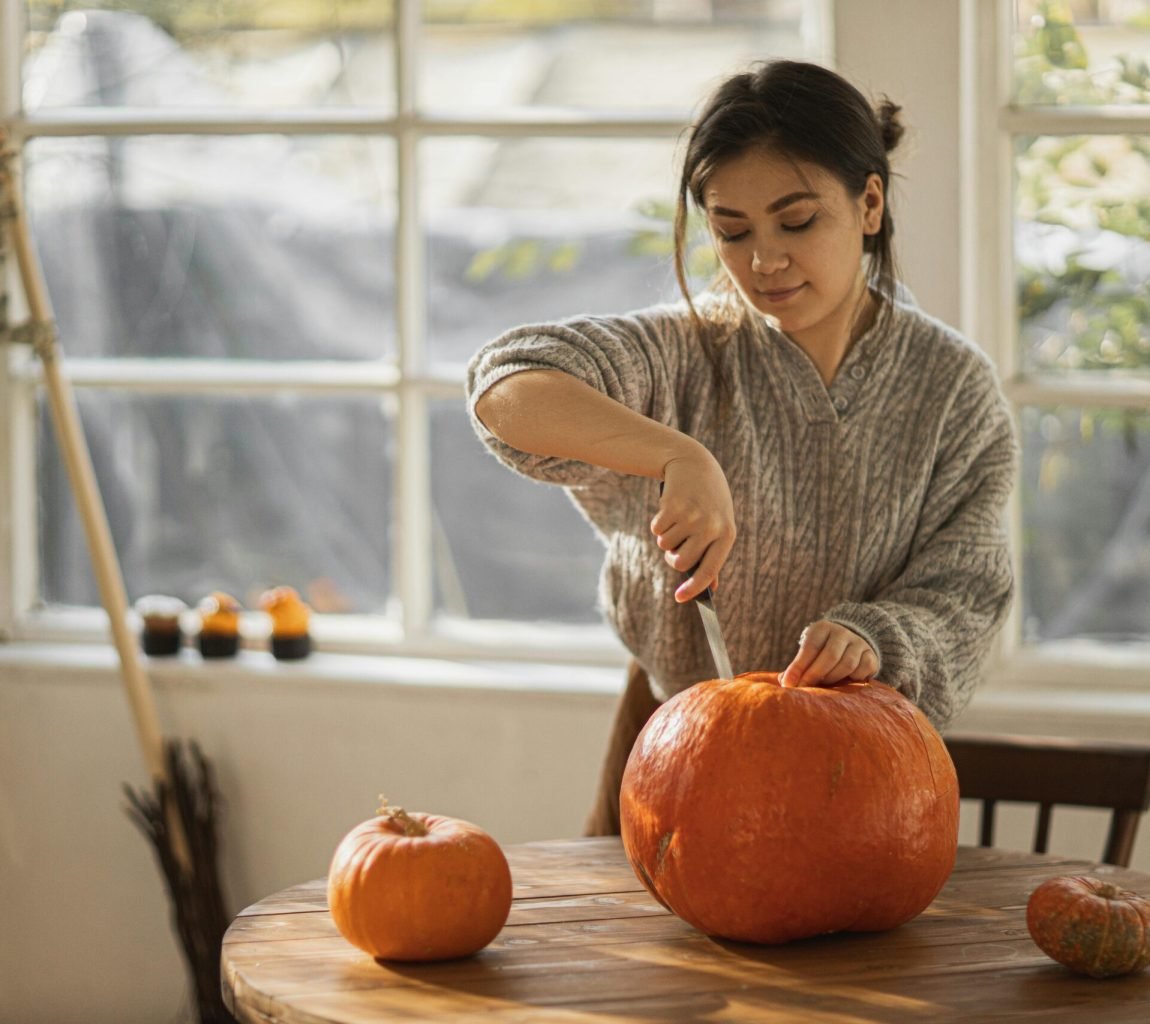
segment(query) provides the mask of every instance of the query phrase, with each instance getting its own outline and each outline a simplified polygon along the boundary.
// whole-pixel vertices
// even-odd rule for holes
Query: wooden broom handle
[[[11,238],[35,333],[33,342],[42,362],[52,417],[70,481],[79,508],[101,598],[107,613],[138,738],[148,770],[154,780],[171,785],[164,756],[163,740],[152,686],[140,663],[135,637],[128,628],[126,590],[78,413],[73,390],[61,367],[52,311],[40,267],[33,248],[13,170],[13,154],[1,135],[0,191],[6,199]],[[176,854],[185,866],[188,862],[187,841],[181,829],[175,828]]]
[[[33,320],[47,328],[40,347],[44,376],[53,422],[80,513],[102,602],[107,612],[139,740],[147,768],[154,779],[167,781],[162,736],[153,691],[140,663],[135,638],[128,626],[126,590],[114,548],[104,506],[99,497],[89,450],[84,439],[73,392],[67,379],[61,372],[50,321],[43,318],[29,299]],[[25,273],[27,241],[21,238],[26,229],[18,221],[13,237],[21,274]]]

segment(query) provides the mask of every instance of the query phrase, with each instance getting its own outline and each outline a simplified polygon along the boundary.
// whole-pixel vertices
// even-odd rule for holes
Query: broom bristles
[[[200,1024],[230,1024],[233,1020],[223,1003],[220,985],[219,962],[223,936],[229,923],[217,867],[217,816],[218,798],[213,769],[196,742],[189,742],[187,755],[179,741],[166,740],[164,753],[169,782],[154,780],[151,788],[135,789],[125,783],[128,816],[150,841],[164,877],[173,912],[173,919],[194,984]],[[175,855],[168,821],[173,810],[181,823],[190,848],[190,865],[186,870]]]

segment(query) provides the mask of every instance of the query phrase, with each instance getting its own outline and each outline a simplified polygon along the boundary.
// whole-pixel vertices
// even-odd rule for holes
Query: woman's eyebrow
[[[767,206],[766,212],[775,213],[796,202],[809,199],[819,199],[818,193],[808,191],[796,191],[779,198]],[[708,211],[713,215],[742,218],[747,216],[744,212],[721,206],[711,206]]]

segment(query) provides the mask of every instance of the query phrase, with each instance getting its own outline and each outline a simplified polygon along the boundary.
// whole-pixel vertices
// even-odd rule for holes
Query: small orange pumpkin
[[[1128,974],[1145,968],[1150,962],[1150,899],[1093,877],[1083,876],[1063,876],[1049,879],[1037,887],[1028,899],[1026,920],[1031,937],[1045,954],[1075,972],[1098,978]]]
[[[383,802],[379,815],[353,828],[338,845],[329,870],[327,888],[329,908],[337,928],[346,940],[376,958],[403,961],[443,960],[471,955],[491,942],[507,921],[512,901],[511,874],[503,851],[491,836],[472,823],[448,817],[408,812]]]
[[[625,851],[641,882],[668,909],[705,933],[730,939],[775,944],[828,932],[885,930],[910,920],[929,905],[949,877],[956,858],[959,800],[956,772],[941,738],[918,708],[890,687],[874,682],[856,682],[829,687],[782,688],[775,673],[762,672],[696,684],[662,704],[640,733],[626,766],[621,791],[621,830]]]

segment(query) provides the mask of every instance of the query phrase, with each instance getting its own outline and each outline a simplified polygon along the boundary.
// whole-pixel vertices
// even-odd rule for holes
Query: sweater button
[[[841,395],[834,398],[833,403],[834,406],[840,413],[846,410],[849,404],[847,398]]]
[[[851,378],[856,381],[860,381],[866,377],[866,368],[860,365],[857,365],[851,368],[850,373]]]

